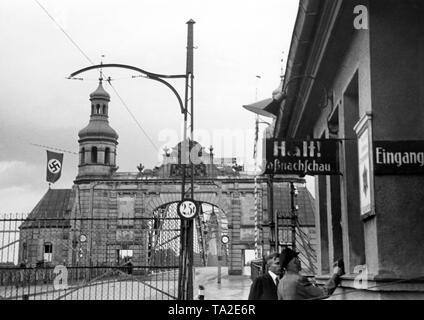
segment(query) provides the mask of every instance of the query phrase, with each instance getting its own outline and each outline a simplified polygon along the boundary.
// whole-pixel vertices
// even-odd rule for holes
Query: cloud
[[[77,152],[78,148],[78,138],[76,130],[69,128],[52,128],[44,127],[31,123],[24,122],[20,123],[10,123],[6,126],[0,126],[0,213],[11,212],[30,212],[47,190],[48,186],[46,179],[46,165],[47,159],[46,152],[46,148],[32,145],[31,143],[53,147]],[[58,182],[54,184],[53,188],[71,188],[72,184],[77,172],[78,155],[65,152],[63,169],[61,178]]]
[[[46,191],[45,189],[35,189],[26,185],[25,187],[11,187],[0,189],[0,208],[1,206],[0,214],[21,213],[29,213],[35,206],[39,201]]]
[[[195,19],[195,75],[195,129],[208,129],[212,137],[211,125],[221,129],[233,128],[237,122],[241,128],[254,129],[254,116],[242,109],[241,105],[255,101],[255,89],[267,99],[279,83],[281,51],[289,46],[299,1],[268,0],[231,1],[217,0],[200,2],[195,0],[173,1],[165,0],[136,2],[131,0],[121,2],[93,0],[88,4],[79,0],[67,2],[47,1],[46,8],[94,62],[99,62],[102,54],[106,54],[105,62],[131,64],[158,73],[179,74],[185,65],[186,21],[190,18]],[[3,46],[0,61],[3,80],[0,90],[1,103],[0,112],[0,205],[10,204],[10,208],[27,208],[35,205],[46,189],[45,175],[46,155],[45,148],[32,145],[37,144],[78,152],[78,131],[88,123],[90,108],[89,95],[97,86],[98,70],[83,74],[85,81],[70,81],[64,77],[88,64],[84,57],[38,6],[27,6],[18,1],[0,1],[0,37],[7,46]],[[160,83],[130,78],[134,73],[113,68],[106,71],[115,80],[113,84],[143,128],[157,144],[160,130],[167,128],[179,130],[182,120],[175,97]],[[117,163],[121,171],[136,171],[136,165],[141,162],[148,168],[156,164],[158,153],[143,134],[111,88],[106,86],[111,95],[110,124],[120,134]],[[65,152],[62,176],[54,188],[70,188],[77,173],[78,155]],[[184,96],[184,81],[170,81]],[[255,86],[255,74],[262,74],[262,80]],[[219,146],[216,146],[216,156],[226,156],[219,153]],[[249,156],[253,149],[248,146]]]
[[[36,179],[35,179],[39,174],[40,168],[41,166],[30,163],[23,161],[0,161],[0,189],[16,187],[33,187],[38,184],[35,183]]]

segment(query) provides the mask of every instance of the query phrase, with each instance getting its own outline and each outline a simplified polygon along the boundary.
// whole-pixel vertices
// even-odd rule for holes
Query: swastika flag
[[[46,178],[47,182],[54,183],[60,178],[62,170],[63,157],[63,153],[58,153],[52,152],[47,150],[47,174]]]

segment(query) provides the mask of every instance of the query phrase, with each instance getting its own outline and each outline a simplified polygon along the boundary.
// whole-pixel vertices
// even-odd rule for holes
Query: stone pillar
[[[136,219],[134,227],[134,235],[135,239],[134,243],[135,245],[134,249],[133,262],[134,264],[139,265],[148,266],[148,238],[149,234],[148,225],[148,220],[140,219]],[[146,196],[144,192],[139,192],[136,194],[135,211],[135,217],[146,217],[151,218],[145,209]],[[145,271],[144,269],[139,271]]]
[[[385,1],[370,1],[370,13],[371,73],[373,128],[373,141],[383,141],[424,140],[424,127],[421,122],[424,117],[424,91],[423,86],[424,80],[424,50],[423,23],[424,8],[420,0],[413,6],[408,2],[389,0]],[[382,175],[374,177],[376,215],[365,221],[366,227],[366,239],[375,240],[369,245],[378,248],[378,263],[377,270],[370,270],[381,278],[413,278],[423,274],[424,256],[421,251],[424,240],[424,198],[423,194],[424,182],[424,175]]]
[[[327,180],[325,176],[319,176],[316,180],[316,207],[318,210],[315,215],[316,235],[317,239],[320,239],[319,244],[317,247],[318,274],[326,274],[330,273],[329,262],[329,238],[327,216],[327,187],[326,180]]]
[[[341,170],[343,174],[341,177],[341,206],[342,212],[343,246],[344,260],[346,273],[353,273],[355,265],[356,266],[365,264],[364,250],[364,239],[363,224],[360,219],[360,208],[359,179],[358,146],[357,137],[353,128],[359,120],[358,91],[358,79],[356,75],[352,80],[350,85],[346,91],[344,97],[343,105],[340,110],[340,135],[346,139],[342,145],[342,150],[340,160]]]
[[[84,164],[92,163],[91,162],[91,146],[85,145],[84,144],[85,152],[85,160]]]
[[[331,267],[335,260],[343,258],[343,246],[341,220],[341,214],[340,191],[340,177],[336,176],[327,177],[327,202],[329,205],[327,209],[328,236],[329,246],[329,264]]]
[[[105,162],[105,148],[103,145],[102,147],[98,147],[97,163],[100,164],[104,164]]]
[[[85,148],[83,153],[83,149],[81,148],[80,148],[79,155],[79,163],[77,164],[81,165],[85,163]]]
[[[110,149],[109,158],[110,159],[109,164],[111,166],[115,166],[116,164],[116,151],[115,146],[110,146],[109,149]]]

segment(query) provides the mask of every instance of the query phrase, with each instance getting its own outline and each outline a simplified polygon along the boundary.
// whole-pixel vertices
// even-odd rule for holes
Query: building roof
[[[107,113],[104,112],[100,114],[93,114],[90,116],[90,120],[87,126],[80,130],[78,134],[80,139],[82,139],[78,142],[82,142],[81,140],[88,140],[92,139],[97,140],[102,138],[105,139],[111,139],[115,142],[119,137],[116,131],[109,125]],[[90,101],[101,99],[99,100],[103,100],[110,101],[110,96],[105,90],[102,85],[102,81],[100,80],[98,87],[94,92],[90,94]]]
[[[108,92],[104,89],[102,85],[102,81],[100,79],[98,87],[94,92],[90,94],[90,100],[95,99],[101,99],[105,100],[110,101],[110,96]]]
[[[91,119],[86,127],[81,130],[80,130],[78,134],[80,139],[91,138],[97,139],[100,138],[110,138],[116,141],[119,137],[116,131],[111,127],[106,119]]]
[[[295,205],[299,205],[299,209],[297,212],[299,225],[307,227],[308,226],[315,226],[315,211],[314,200],[312,196],[306,187],[297,185],[298,195],[295,199]],[[290,186],[286,183],[281,184],[276,184],[274,187],[274,210],[280,213],[285,217],[290,217],[291,211],[291,201]]]
[[[30,213],[20,227],[21,229],[36,228],[66,228],[70,227],[69,215],[72,203],[71,199],[72,195],[72,189],[49,189],[47,192]]]
[[[274,132],[275,138],[303,138],[310,134],[311,130],[308,126],[315,119],[319,117],[324,99],[326,104],[329,99],[328,87],[333,81],[334,74],[341,60],[350,44],[350,40],[355,31],[352,27],[351,16],[356,0],[331,1],[315,0],[300,0],[298,13],[293,32],[286,68],[284,80],[285,98],[279,111]],[[328,70],[323,70],[322,65],[326,65]],[[306,128],[301,127],[306,124]]]

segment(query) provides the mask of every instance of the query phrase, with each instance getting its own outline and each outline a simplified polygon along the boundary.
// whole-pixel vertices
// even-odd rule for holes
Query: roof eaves
[[[298,12],[292,37],[290,49],[287,61],[284,84],[284,88],[287,98],[283,102],[278,115],[274,132],[274,136],[280,138],[285,137],[287,133],[288,121],[287,121],[290,116],[298,87],[298,82],[302,79],[301,76],[306,64],[303,60],[305,60],[305,56],[312,41],[314,34],[314,26],[322,0],[300,0]],[[292,85],[296,85],[295,88],[291,90]]]

